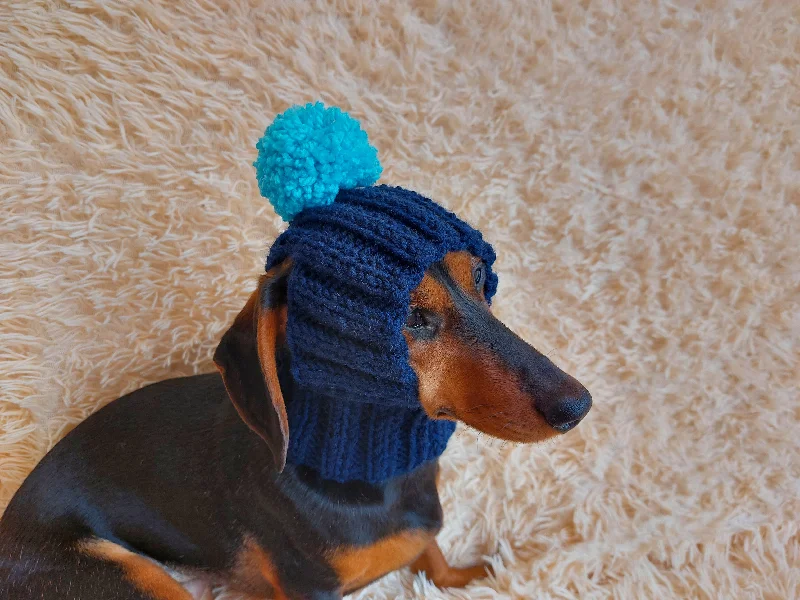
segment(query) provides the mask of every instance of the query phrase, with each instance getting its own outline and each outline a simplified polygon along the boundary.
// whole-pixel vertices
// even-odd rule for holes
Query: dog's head
[[[480,260],[466,252],[452,252],[428,269],[420,284],[412,291],[409,310],[403,333],[408,346],[410,364],[418,379],[418,398],[429,418],[457,420],[495,437],[518,442],[538,442],[571,430],[585,417],[591,406],[591,396],[579,382],[556,367],[550,360],[524,341],[493,316],[483,295],[486,267]],[[214,356],[233,404],[246,424],[266,441],[280,469],[285,465],[289,427],[277,370],[276,352],[284,346],[287,317],[286,299],[287,277],[292,267],[291,261],[287,260],[261,277],[258,287],[219,344]]]

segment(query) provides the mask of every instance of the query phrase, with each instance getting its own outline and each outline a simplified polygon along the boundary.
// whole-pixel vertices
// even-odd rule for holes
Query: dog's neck
[[[279,361],[279,374],[289,423],[289,442],[287,462],[313,469],[324,479],[342,482],[357,480],[369,483],[380,483],[410,472],[427,462],[437,459],[443,452],[456,424],[450,421],[430,419],[421,407],[409,408],[364,402],[340,393],[335,397],[305,390],[292,377],[288,355],[282,352]]]

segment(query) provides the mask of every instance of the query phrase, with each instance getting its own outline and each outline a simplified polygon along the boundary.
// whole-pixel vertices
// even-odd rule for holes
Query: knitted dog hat
[[[375,151],[357,122],[343,111],[317,103],[293,107],[276,117],[259,142],[256,169],[259,189],[289,226],[272,245],[266,264],[267,270],[290,257],[294,264],[287,281],[288,318],[285,338],[291,358],[291,393],[284,392],[290,433],[287,462],[312,467],[326,479],[379,482],[412,470],[442,453],[455,426],[451,421],[429,419],[419,404],[416,377],[409,364],[408,348],[402,332],[409,309],[411,291],[420,283],[426,270],[449,252],[465,250],[482,259],[487,267],[485,297],[491,299],[498,281],[490,268],[496,256],[479,232],[428,198],[400,187],[373,186],[382,171]]]

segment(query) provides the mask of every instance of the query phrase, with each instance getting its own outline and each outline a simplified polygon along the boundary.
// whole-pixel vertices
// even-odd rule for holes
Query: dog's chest
[[[336,573],[342,589],[346,593],[357,589],[389,573],[412,563],[434,539],[435,531],[414,529],[400,532],[386,537],[366,546],[344,546],[333,549],[327,558]]]
[[[414,561],[433,540],[442,524],[442,511],[436,487],[436,470],[423,471],[397,485],[384,488],[385,500],[381,508],[368,508],[354,512],[348,539],[331,548],[325,557],[336,572],[343,590],[355,590],[384,575],[407,565]]]
[[[305,512],[308,522],[324,540],[322,558],[336,574],[340,590],[355,590],[386,574],[403,567],[414,561],[432,541],[442,525],[442,510],[436,486],[438,465],[431,463],[414,472],[378,486],[354,486],[348,485],[316,491],[324,493],[326,501]]]

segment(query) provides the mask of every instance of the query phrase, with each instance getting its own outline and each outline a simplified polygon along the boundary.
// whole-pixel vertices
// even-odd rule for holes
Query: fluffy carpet
[[[498,574],[462,590],[440,590],[404,569],[362,591],[357,598],[698,599],[800,598],[800,422],[798,345],[800,341],[800,11],[796,2],[732,0],[489,0],[362,2],[31,0],[0,3],[0,320],[0,506],[4,505],[40,457],[81,419],[125,392],[164,378],[212,370],[211,351],[253,287],[280,221],[257,192],[252,166],[255,142],[273,116],[288,105],[318,99],[348,109],[363,122],[385,165],[383,180],[427,193],[481,228],[499,251],[498,316],[590,388],[596,407],[578,429],[545,446],[508,445],[460,428],[444,457],[442,547],[455,565],[489,557]]]

